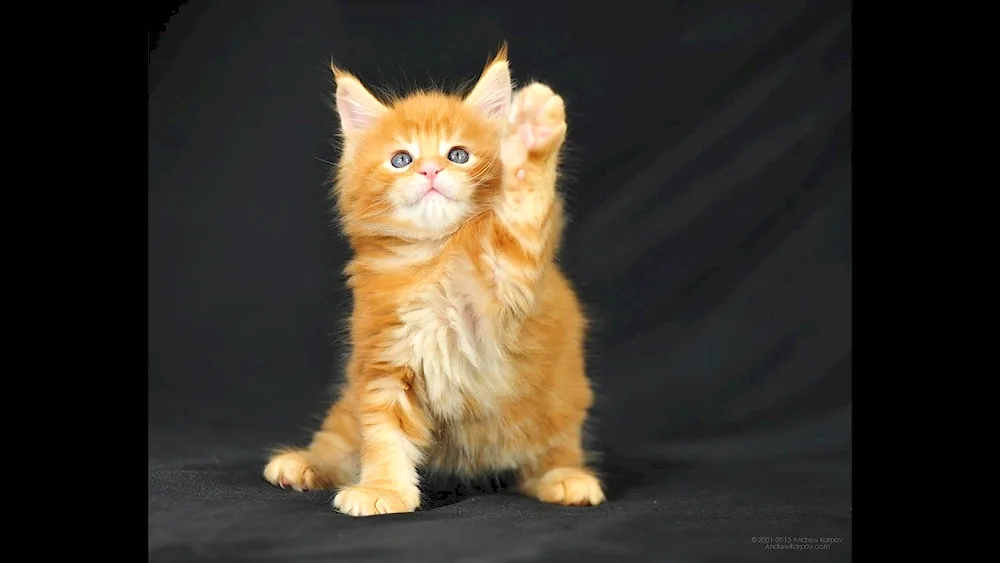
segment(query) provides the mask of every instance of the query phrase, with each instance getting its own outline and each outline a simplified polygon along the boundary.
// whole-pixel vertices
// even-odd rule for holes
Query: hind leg
[[[523,494],[536,498],[543,502],[571,506],[595,506],[605,502],[605,495],[600,481],[593,471],[584,465],[584,456],[581,448],[576,444],[568,444],[552,448],[533,463],[519,470],[519,488]]]
[[[347,485],[356,480],[358,471],[358,431],[352,415],[342,399],[331,406],[320,430],[316,432],[310,445],[304,449],[282,449],[275,452],[271,457],[263,472],[264,479],[274,485],[299,491],[331,489]]]

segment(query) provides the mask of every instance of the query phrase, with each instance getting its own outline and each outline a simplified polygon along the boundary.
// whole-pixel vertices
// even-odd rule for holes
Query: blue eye
[[[405,151],[401,151],[393,155],[390,160],[391,165],[396,168],[403,168],[409,165],[413,160],[411,155]]]
[[[462,164],[467,163],[470,157],[469,153],[465,150],[459,147],[455,147],[450,150],[448,156],[449,160],[458,164]]]

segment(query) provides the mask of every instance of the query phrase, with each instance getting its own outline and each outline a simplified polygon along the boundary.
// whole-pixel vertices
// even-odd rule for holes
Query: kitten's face
[[[471,217],[482,210],[499,191],[501,182],[500,143],[511,98],[510,78],[505,59],[492,62],[470,94],[464,99],[439,93],[417,93],[387,107],[368,93],[357,79],[337,69],[337,108],[340,116],[344,148],[340,164],[337,187],[341,215],[347,230],[360,234],[420,240],[440,239],[449,235]]]
[[[355,203],[344,210],[354,214],[353,218],[370,224],[373,230],[389,235],[420,239],[440,238],[454,231],[471,216],[483,208],[499,188],[501,167],[498,159],[500,133],[494,125],[458,100],[438,94],[422,94],[397,102],[358,145],[354,157],[345,165],[343,189],[343,197]]]

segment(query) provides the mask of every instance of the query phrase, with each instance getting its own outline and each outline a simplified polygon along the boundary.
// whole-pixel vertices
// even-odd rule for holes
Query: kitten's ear
[[[512,102],[513,88],[509,69],[506,44],[504,44],[496,56],[486,67],[476,85],[466,98],[464,102],[467,106],[472,107],[483,113],[489,119],[506,119]]]
[[[342,133],[349,137],[371,130],[380,118],[387,113],[388,109],[364,87],[358,79],[349,73],[335,66],[331,65],[336,85],[336,107],[340,120]]]

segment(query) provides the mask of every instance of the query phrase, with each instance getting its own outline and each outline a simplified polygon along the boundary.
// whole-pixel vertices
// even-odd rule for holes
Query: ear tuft
[[[330,68],[334,77],[335,82],[343,78],[351,76],[350,73],[341,68],[331,61]]]
[[[508,56],[508,45],[506,41],[503,41],[501,44],[497,54],[495,56],[491,62],[493,63],[503,61],[509,61]],[[487,68],[490,67],[488,63]]]

